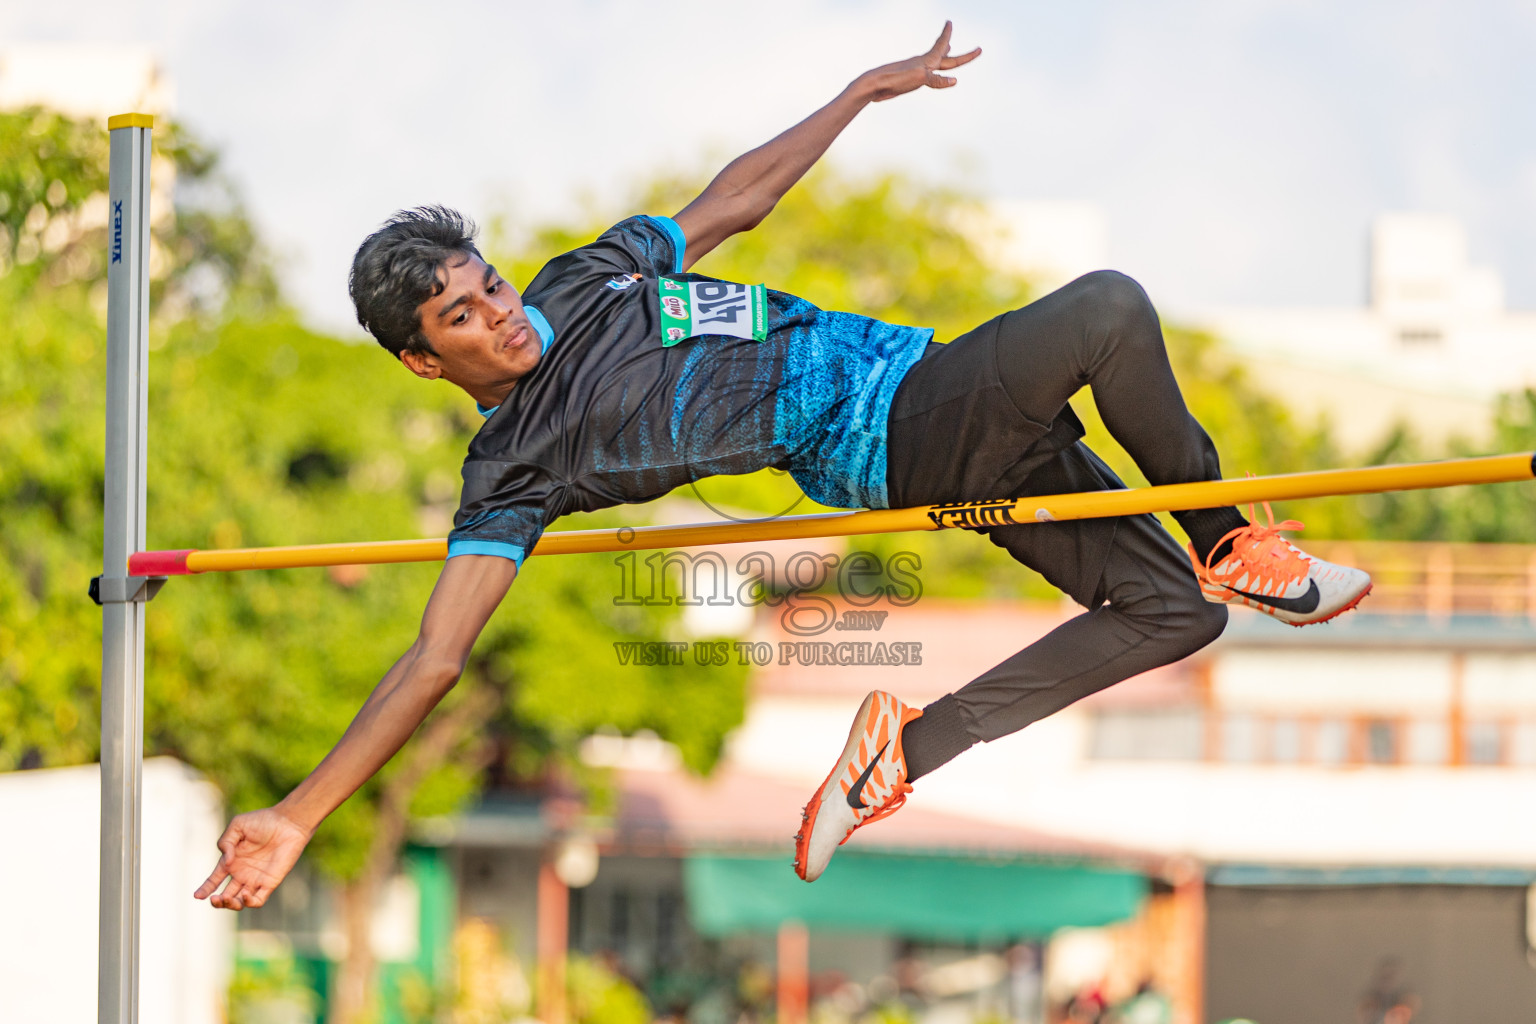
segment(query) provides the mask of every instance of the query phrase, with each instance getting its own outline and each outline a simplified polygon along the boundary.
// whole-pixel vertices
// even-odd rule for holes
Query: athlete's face
[[[445,285],[441,293],[428,299],[419,309],[422,331],[437,355],[402,352],[401,359],[415,374],[432,380],[441,377],[461,387],[483,405],[498,405],[516,381],[536,367],[542,352],[541,339],[527,318],[518,292],[479,257],[470,256],[459,263],[446,265],[440,275]]]

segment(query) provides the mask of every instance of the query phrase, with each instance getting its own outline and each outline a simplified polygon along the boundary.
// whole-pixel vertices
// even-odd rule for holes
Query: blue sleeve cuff
[[[675,255],[675,263],[672,273],[682,273],[685,260],[686,239],[682,231],[673,219],[669,217],[648,215],[648,218],[664,229],[673,243]]]
[[[458,540],[449,542],[447,558],[452,558],[459,555],[490,555],[511,559],[520,568],[526,556],[524,548],[518,545],[503,542],[489,541]]]
[[[554,330],[542,312],[534,306],[525,304],[524,311],[541,340],[541,351],[546,354],[555,339]]]

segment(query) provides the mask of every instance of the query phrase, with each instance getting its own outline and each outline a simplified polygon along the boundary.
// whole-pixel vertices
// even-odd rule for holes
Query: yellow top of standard
[[[141,113],[124,113],[108,117],[108,130],[133,127],[148,128],[153,128],[154,119],[153,115]]]

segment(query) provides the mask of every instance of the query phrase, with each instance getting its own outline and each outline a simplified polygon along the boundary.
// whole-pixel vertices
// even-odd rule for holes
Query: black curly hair
[[[480,254],[474,243],[475,224],[458,212],[440,205],[428,205],[398,212],[364,240],[355,254],[349,278],[349,289],[359,323],[386,349],[399,358],[403,351],[436,355],[421,329],[419,309],[426,300],[443,292],[442,268]]]

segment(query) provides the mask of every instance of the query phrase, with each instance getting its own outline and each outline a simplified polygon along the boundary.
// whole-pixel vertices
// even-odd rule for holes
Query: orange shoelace
[[[1305,577],[1308,570],[1307,559],[1279,534],[1283,531],[1304,530],[1304,523],[1289,519],[1276,524],[1270,503],[1262,502],[1268,522],[1264,525],[1258,524],[1255,506],[1250,503],[1250,519],[1256,520],[1247,526],[1228,531],[1212,549],[1204,562],[1208,576],[1214,571],[1210,561],[1227,540],[1233,540],[1232,551],[1246,567],[1251,578],[1266,587],[1287,584]]]

